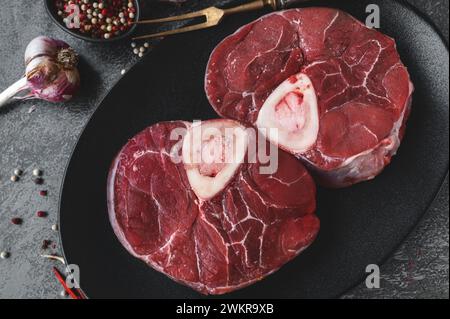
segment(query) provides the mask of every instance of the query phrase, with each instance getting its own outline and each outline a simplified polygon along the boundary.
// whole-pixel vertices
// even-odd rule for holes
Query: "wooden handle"
[[[252,2],[235,7],[227,9],[223,9],[225,15],[226,15],[243,12],[257,10],[262,8],[266,5],[266,1],[262,0],[258,0]]]
[[[277,5],[278,9],[285,9],[290,7],[296,4],[304,3],[309,1],[311,0],[277,0]]]
[[[257,0],[252,2],[235,7],[227,9],[223,9],[224,15],[228,15],[241,12],[252,11],[260,9],[264,7],[271,7],[276,10],[284,9],[296,4],[306,2],[311,0]]]

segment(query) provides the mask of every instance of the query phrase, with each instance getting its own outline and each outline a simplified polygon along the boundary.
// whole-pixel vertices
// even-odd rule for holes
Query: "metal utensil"
[[[257,10],[268,6],[274,10],[281,10],[297,3],[307,2],[311,0],[257,0],[252,2],[227,9],[221,9],[213,6],[205,9],[185,14],[163,18],[137,21],[135,24],[151,24],[177,21],[190,19],[204,17],[206,21],[198,24],[182,27],[167,31],[142,36],[134,37],[133,40],[138,40],[159,37],[163,37],[171,35],[203,29],[218,25],[224,17],[232,14]]]

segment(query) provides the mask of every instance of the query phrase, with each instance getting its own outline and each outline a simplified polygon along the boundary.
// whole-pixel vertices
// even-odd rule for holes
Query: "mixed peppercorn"
[[[43,172],[41,169],[34,169],[31,175],[33,182],[40,185],[44,183]],[[23,177],[24,173],[23,169],[16,168],[18,169],[14,169],[11,179],[12,182],[18,182]],[[41,246],[41,250],[46,250],[51,247],[52,249],[56,249],[56,244],[49,240],[44,240]],[[12,225],[20,226],[24,223],[24,219],[16,216],[10,219]],[[44,218],[48,217],[48,212],[40,210],[36,212],[36,216],[40,218]],[[0,251],[0,259],[6,259],[11,256],[10,252],[6,251]],[[48,191],[46,189],[42,189],[38,191],[40,196],[45,197],[48,195]],[[54,231],[58,231],[58,226],[55,224],[50,227]]]
[[[120,35],[127,31],[135,20],[136,12],[135,0],[56,0],[55,5],[58,15],[66,25],[73,22],[79,26],[78,30],[81,34],[95,38],[109,39]]]

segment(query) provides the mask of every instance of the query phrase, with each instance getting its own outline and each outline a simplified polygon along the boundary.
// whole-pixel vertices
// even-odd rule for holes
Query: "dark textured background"
[[[64,171],[77,137],[98,103],[119,78],[121,69],[129,69],[136,60],[129,47],[129,42],[106,46],[91,44],[72,38],[58,28],[48,19],[42,1],[32,1],[20,0],[2,3],[0,18],[2,25],[0,29],[0,89],[5,88],[23,74],[23,52],[28,42],[37,35],[43,34],[63,39],[70,43],[83,57],[80,67],[83,81],[80,96],[65,105],[34,101],[15,103],[0,109],[0,250],[11,251],[11,258],[0,261],[0,298],[59,298],[60,287],[51,273],[51,266],[55,263],[40,258],[42,240],[51,239],[57,243],[56,252],[60,251],[56,233],[51,231],[50,226],[56,222],[59,193]],[[406,241],[381,269],[382,276],[381,289],[369,290],[360,285],[348,293],[344,298],[449,298],[448,246],[449,230],[448,178],[442,191],[419,225]],[[448,42],[449,0],[408,0],[433,20]],[[45,185],[38,187],[30,180],[33,167],[45,170]],[[27,171],[20,182],[14,183],[8,181],[12,172],[17,166]],[[38,219],[34,217],[36,210],[46,210],[50,213],[48,219]],[[24,223],[21,227],[11,225],[10,219],[16,216],[24,217]],[[49,196],[45,198],[38,196],[39,189],[49,189]],[[33,104],[37,109],[31,113],[27,112]],[[159,5],[155,10],[168,10]],[[210,3],[215,1],[202,1]]]

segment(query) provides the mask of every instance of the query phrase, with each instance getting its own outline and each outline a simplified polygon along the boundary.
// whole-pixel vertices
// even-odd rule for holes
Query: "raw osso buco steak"
[[[279,129],[278,137],[272,141],[304,162],[322,185],[332,187],[343,187],[373,178],[381,172],[398,150],[409,114],[413,89],[407,70],[401,61],[393,39],[373,29],[368,28],[356,19],[342,11],[326,8],[305,8],[272,13],[244,26],[219,44],[212,53],[207,69],[205,87],[210,102],[219,115],[262,128],[275,127]]]
[[[205,79],[205,90],[212,106],[224,119],[194,123],[177,121],[154,124],[131,139],[121,150],[112,164],[108,181],[108,207],[110,221],[119,240],[130,253],[171,278],[205,294],[221,294],[245,287],[274,272],[309,246],[315,239],[319,230],[319,219],[315,216],[316,200],[316,185],[303,163],[321,184],[333,187],[342,187],[373,178],[386,166],[399,147],[409,112],[413,87],[406,69],[400,60],[394,40],[365,26],[344,12],[325,8],[309,8],[271,13],[243,27],[220,43],[210,56]],[[266,147],[278,146],[277,169],[269,173],[262,173],[262,163],[251,145],[252,137],[248,130],[254,127],[264,136]],[[214,161],[195,161],[197,154],[213,156]],[[225,150],[233,155],[233,161],[222,159]],[[235,132],[231,141],[226,133],[229,128]],[[216,135],[202,134],[209,129],[215,129]],[[173,131],[182,131],[178,139],[173,139]],[[265,134],[274,127],[279,134]]]
[[[232,120],[211,120],[201,124],[203,128],[216,128],[221,132],[226,128],[236,128],[238,132],[236,151],[236,161],[226,165],[218,162],[196,164],[188,157],[198,151],[209,154],[211,150],[219,150],[229,143],[227,139],[205,136],[197,150],[190,139],[192,124],[184,122],[166,122],[153,125],[140,133],[127,143],[114,162],[110,174],[108,190],[109,217],[116,235],[129,252],[175,280],[206,294],[221,294],[246,286],[270,274],[310,245],[319,230],[319,221],[315,215],[315,184],[303,165],[289,154],[281,151],[278,155],[278,169],[272,174],[260,174],[260,162],[249,163],[245,129]],[[172,130],[181,128],[188,130],[182,144],[170,139]],[[182,152],[181,161],[175,157]]]

